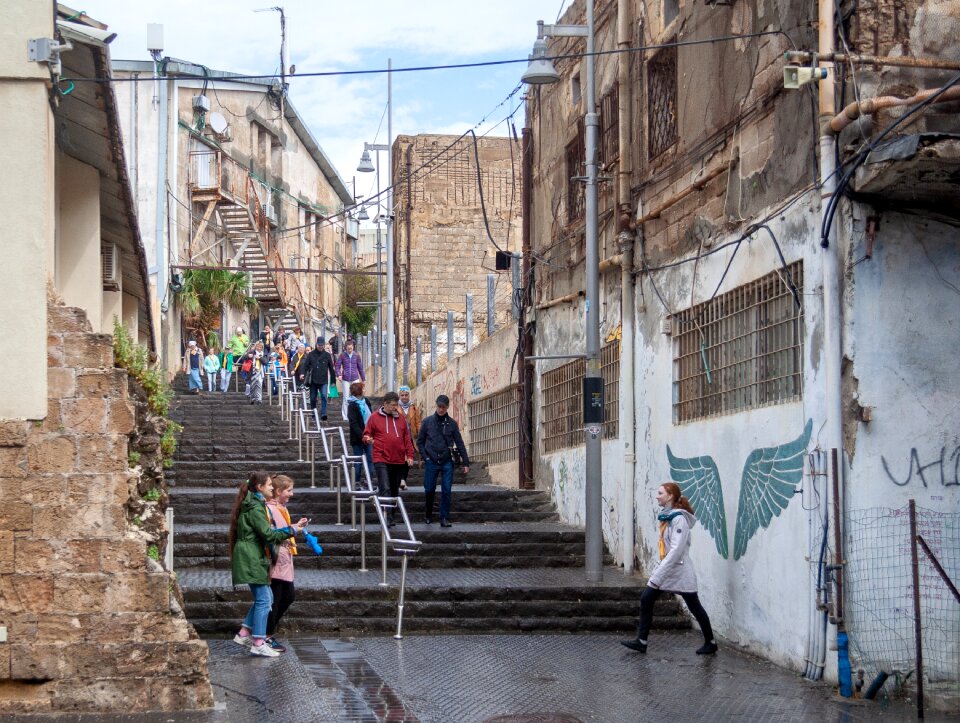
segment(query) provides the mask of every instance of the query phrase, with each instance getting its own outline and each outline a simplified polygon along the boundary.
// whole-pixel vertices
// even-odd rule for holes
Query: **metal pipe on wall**
[[[618,99],[619,131],[618,206],[620,214],[620,231],[618,237],[621,277],[621,317],[619,425],[624,454],[624,467],[621,515],[622,556],[625,576],[633,573],[635,538],[635,475],[636,467],[635,364],[634,336],[635,314],[633,267],[634,234],[629,226],[632,209],[630,185],[631,167],[630,161],[631,141],[631,93],[629,52],[621,52],[618,56]],[[631,46],[631,0],[618,0],[617,17],[617,42],[619,51],[627,51]]]

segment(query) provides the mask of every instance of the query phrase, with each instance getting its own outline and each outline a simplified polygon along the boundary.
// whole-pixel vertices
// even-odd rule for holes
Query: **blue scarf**
[[[361,414],[363,423],[365,426],[371,414],[371,411],[364,397],[357,398],[351,395],[348,398],[348,402],[356,402]]]

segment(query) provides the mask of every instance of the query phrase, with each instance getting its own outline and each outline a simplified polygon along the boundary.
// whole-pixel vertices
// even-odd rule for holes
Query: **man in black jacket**
[[[333,357],[324,349],[325,342],[324,338],[319,338],[316,345],[301,364],[298,372],[298,376],[302,383],[309,385],[310,408],[315,410],[318,393],[321,399],[320,417],[322,421],[327,421],[327,385],[336,379]]]
[[[440,527],[452,527],[449,518],[451,503],[454,462],[454,449],[459,456],[465,474],[469,473],[469,458],[457,422],[447,414],[450,399],[445,395],[439,395],[436,400],[436,412],[423,421],[416,441],[419,452],[425,464],[424,479],[425,503],[425,522],[431,525],[437,477],[441,477]]]

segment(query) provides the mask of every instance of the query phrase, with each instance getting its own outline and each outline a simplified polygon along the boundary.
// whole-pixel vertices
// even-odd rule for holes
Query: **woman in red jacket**
[[[413,462],[414,449],[408,426],[398,410],[399,395],[395,392],[387,392],[384,397],[383,404],[378,410],[370,415],[363,432],[363,443],[373,445],[373,460],[380,496],[386,496],[387,488],[391,497],[397,497],[401,488],[406,489],[405,481],[409,467]],[[388,520],[388,526],[394,525],[394,510],[391,510]]]

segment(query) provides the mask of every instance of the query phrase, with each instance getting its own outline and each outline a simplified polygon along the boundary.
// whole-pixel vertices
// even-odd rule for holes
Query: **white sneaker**
[[[254,656],[273,657],[277,657],[281,654],[272,648],[268,643],[264,642],[259,645],[254,645],[250,647],[249,653]]]
[[[233,642],[248,648],[253,646],[253,637],[248,635],[249,636],[242,636],[238,634],[233,638]]]

